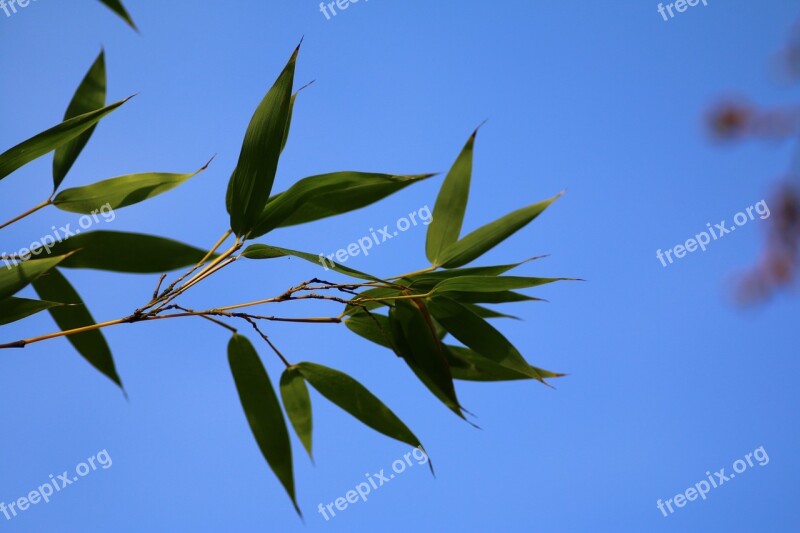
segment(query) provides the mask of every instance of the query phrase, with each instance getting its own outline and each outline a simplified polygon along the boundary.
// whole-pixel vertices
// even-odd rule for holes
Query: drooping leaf
[[[511,291],[502,291],[500,292],[468,292],[450,293],[448,298],[464,303],[470,303],[474,304],[478,303],[493,304],[533,301],[546,301],[542,299]]]
[[[516,320],[520,320],[520,318],[515,316],[502,313],[493,310],[479,305],[466,303],[465,306],[472,311],[477,315],[482,318],[507,318]]]
[[[331,270],[359,279],[374,281],[379,279],[370,275],[339,264],[321,255],[317,256],[308,253],[276,247],[260,244],[255,244],[247,247],[242,254],[242,256],[250,259],[270,259],[291,256],[297,257]]]
[[[51,251],[54,255],[75,252],[60,265],[67,268],[80,268],[132,273],[161,273],[196,264],[206,255],[204,251],[177,241],[150,235],[100,230],[75,235],[53,245]],[[73,231],[68,226],[67,231]],[[81,231],[76,228],[75,232]]]
[[[445,349],[454,379],[472,381],[504,381],[534,379],[537,374],[543,378],[552,378],[563,377],[565,374],[558,374],[534,367],[527,373],[522,373],[499,364],[470,349],[462,347],[447,345]]]
[[[543,382],[543,376],[538,374],[504,335],[497,330],[486,321],[458,302],[443,297],[431,298],[427,303],[428,308],[437,321],[451,334],[465,345],[481,355],[505,367],[522,373]]]
[[[351,377],[341,372],[316,364],[306,362],[295,365],[303,376],[319,393],[369,427],[387,436],[417,447],[422,446],[419,440],[397,416],[384,404],[362,385]]]
[[[309,393],[303,377],[296,368],[287,368],[281,376],[280,389],[285,410],[298,436],[313,462],[312,445],[312,411]]]
[[[31,259],[3,267],[0,267],[0,301],[12,296],[27,286],[42,275],[56,266],[68,257],[62,255],[37,259]],[[55,301],[61,301],[56,298]]]
[[[86,186],[67,189],[59,193],[53,200],[53,204],[58,208],[65,211],[84,214],[98,213],[102,209],[118,209],[138,203],[157,196],[178,186],[207,168],[208,164],[195,172],[182,174],[172,173],[145,173],[126,175],[108,179]]]
[[[139,31],[134,22],[123,5],[120,0],[99,0],[104,4],[120,17],[137,32]]]
[[[106,71],[104,51],[101,52],[85,76],[75,93],[66,111],[64,119],[65,121],[102,108],[105,104],[106,98]],[[54,154],[53,167],[54,191],[59,187],[76,160],[88,142],[96,127],[96,123],[79,136],[56,149]]]
[[[493,293],[502,292],[517,289],[530,288],[555,282],[569,280],[569,278],[545,278],[510,276],[463,276],[456,278],[452,278],[444,280],[435,286],[433,290],[436,294],[457,293],[461,292],[472,293],[488,292]]]
[[[243,409],[254,437],[265,459],[286,490],[298,514],[302,514],[296,502],[291,445],[288,432],[278,399],[265,369],[256,351],[247,338],[240,335],[234,335],[228,346],[229,363]]]
[[[230,200],[231,227],[237,236],[245,236],[253,230],[267,203],[271,192],[285,135],[290,106],[296,59],[299,49],[299,45],[278,79],[259,105],[246,132],[238,163],[229,182]]]
[[[426,255],[432,264],[441,264],[440,259],[442,254],[448,247],[457,242],[461,231],[468,201],[472,172],[474,144],[477,130],[475,130],[462,150],[443,183],[436,201],[433,214],[433,220],[428,228],[426,244]]]
[[[452,410],[459,416],[463,417],[457,397],[449,367],[441,344],[429,315],[426,317],[427,311],[419,301],[397,300],[389,313],[389,324],[393,343],[398,355],[402,357],[423,382]]]
[[[0,301],[0,325],[4,325],[18,321],[30,316],[51,308],[65,305],[61,303],[23,298],[11,297],[4,300]]]
[[[346,327],[358,335],[370,341],[387,348],[394,349],[391,340],[391,331],[388,316],[375,313],[358,312],[345,321]]]
[[[62,307],[55,307],[48,310],[61,331],[65,331],[95,325],[94,319],[77,292],[65,277],[56,269],[52,269],[45,275],[33,282],[33,287],[41,299],[62,302],[70,305]],[[101,331],[96,329],[67,336],[67,339],[80,354],[85,359],[94,367],[110,379],[121,388],[124,388],[117,372],[111,351]]]
[[[398,175],[352,172],[338,172],[303,178],[285,191],[270,198],[252,233],[253,237],[261,236],[277,228],[301,224],[353,211],[374,203],[412,184],[429,178],[433,174],[415,175]],[[367,250],[374,245],[370,239]]]
[[[532,221],[557,199],[562,195],[560,194],[552,198],[515,211],[470,233],[457,242],[451,245],[441,253],[436,264],[445,268],[453,268],[462,266],[479,257]]]
[[[122,100],[97,110],[67,120],[11,148],[0,155],[0,181],[24,165],[60,147],[74,139],[89,129],[106,116],[128,101],[131,97]]]

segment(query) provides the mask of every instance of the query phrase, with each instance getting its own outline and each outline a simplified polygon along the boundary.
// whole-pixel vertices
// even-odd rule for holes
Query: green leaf
[[[66,259],[65,255],[40,259],[31,259],[10,265],[0,269],[0,301],[4,300],[18,292],[27,286],[42,275]]]
[[[69,306],[50,308],[49,312],[60,329],[64,331],[95,325],[95,321],[77,292],[69,282],[56,268],[33,282],[33,286],[39,297],[45,300],[63,302]],[[67,336],[67,339],[80,354],[85,359],[95,368],[110,379],[121,388],[124,388],[117,372],[111,351],[101,331],[97,329]]]
[[[529,296],[511,291],[504,291],[500,292],[468,292],[450,293],[449,297],[454,300],[464,303],[469,304],[479,303],[496,304],[532,301],[547,301],[542,299]]]
[[[291,446],[288,432],[278,399],[265,369],[256,351],[248,339],[240,335],[234,335],[228,345],[229,363],[243,409],[253,434],[262,454],[290,497],[298,514],[302,515],[296,501]]]
[[[126,175],[108,179],[86,186],[67,189],[61,192],[54,198],[52,203],[59,209],[70,212],[86,214],[96,214],[102,209],[117,209],[139,203],[173,189],[206,169],[208,163],[196,172],[183,174],[169,173],[145,173]]]
[[[515,347],[497,330],[486,321],[460,303],[443,297],[438,297],[428,301],[427,305],[435,319],[451,334],[462,343],[476,352],[502,366],[522,373],[543,382],[543,376],[537,373],[525,360]]]
[[[317,256],[308,253],[266,245],[260,244],[255,244],[247,247],[242,254],[242,256],[250,259],[270,259],[291,256],[297,257],[331,270],[356,278],[373,281],[380,281],[377,277],[343,266],[328,259],[321,254]]]
[[[0,155],[0,180],[1,180],[28,163],[60,147],[76,138],[91,128],[103,118],[121,106],[133,97],[129,97],[101,109],[78,116],[65,121],[19,144]]]
[[[421,273],[409,276],[405,279],[410,282],[410,286],[417,289],[429,290],[442,281],[453,278],[465,276],[498,276],[529,262],[543,258],[544,256],[533,257],[519,263],[478,267],[460,268]]]
[[[388,317],[377,313],[367,313],[362,311],[355,314],[345,321],[346,327],[358,335],[370,341],[387,348],[394,350],[394,347],[391,341],[391,330]]]
[[[389,287],[378,287],[361,292],[357,297],[352,298],[349,302],[358,302],[358,304],[348,303],[346,310],[346,315],[352,315],[361,312],[365,309],[370,310],[376,309],[383,306],[390,307],[394,307],[394,300],[368,301],[372,299],[380,299],[401,296],[405,294],[402,289],[398,289]]]
[[[433,264],[440,264],[439,258],[448,247],[457,242],[461,231],[468,201],[472,173],[474,144],[477,133],[477,128],[470,137],[451,169],[443,183],[434,208],[433,219],[428,228],[426,244],[426,255]]]
[[[104,53],[102,50],[99,55],[85,76],[75,93],[67,109],[64,120],[68,120],[87,113],[100,109],[105,105],[106,97],[106,70]],[[53,162],[54,191],[58,188],[91,137],[96,127],[96,123],[79,136],[56,149]]]
[[[465,306],[472,311],[477,315],[482,318],[507,318],[516,320],[520,320],[520,318],[515,316],[501,313],[488,308],[473,304],[465,304]]]
[[[571,280],[568,278],[548,278],[505,276],[461,276],[463,277],[452,278],[444,280],[436,285],[433,290],[437,294],[460,292],[475,293],[486,292],[497,293],[517,289],[530,288],[559,281]]]
[[[534,376],[538,375],[544,378],[553,378],[562,377],[565,375],[551,372],[531,366],[529,373],[522,373],[498,364],[476,352],[467,348],[456,346],[446,345],[445,349],[454,379],[472,381],[504,381],[534,379]]]
[[[336,172],[301,179],[287,190],[270,198],[252,233],[253,237],[261,236],[277,228],[301,224],[349,212],[367,206],[403,189],[409,185],[430,178],[433,174],[415,175],[397,175],[355,172]],[[369,247],[374,244],[369,240]]]
[[[120,0],[100,0],[101,2],[113,11],[132,27],[135,31],[139,31],[135,24],[123,5]]]
[[[397,416],[384,404],[362,385],[351,377],[341,372],[316,364],[304,362],[295,366],[303,376],[319,393],[369,427],[387,436],[416,447],[422,446],[419,440]]]
[[[237,236],[245,236],[253,230],[267,203],[272,188],[285,135],[290,107],[296,59],[299,51],[299,45],[281,74],[257,109],[246,132],[238,163],[229,183],[230,201],[231,227]]]
[[[398,355],[404,359],[425,385],[455,413],[463,418],[448,364],[431,318],[421,301],[397,300],[389,313],[389,321],[393,344]]]
[[[204,251],[177,241],[150,235],[110,231],[94,231],[75,235],[52,246],[51,253],[56,254],[76,252],[60,265],[66,268],[79,268],[131,273],[161,273],[196,264],[206,256]]]
[[[541,214],[545,209],[561,196],[560,194],[552,198],[513,212],[501,218],[474,231],[452,245],[442,252],[436,264],[445,268],[453,268],[462,266],[479,257],[526,225]]]
[[[286,412],[298,436],[313,462],[312,445],[312,411],[309,393],[303,377],[296,368],[287,368],[282,375],[280,382],[280,390]]]
[[[61,303],[21,298],[11,297],[0,302],[0,325],[4,325],[18,321],[30,316],[51,308],[65,305]]]

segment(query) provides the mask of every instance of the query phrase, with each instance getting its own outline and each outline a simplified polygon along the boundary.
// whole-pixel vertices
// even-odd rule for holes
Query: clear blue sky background
[[[458,385],[464,405],[478,415],[479,431],[455,418],[426,391],[396,357],[336,326],[270,326],[270,335],[293,361],[314,360],[350,373],[378,394],[420,436],[435,462],[437,478],[416,466],[328,522],[316,511],[407,452],[407,447],[368,430],[314,393],[316,467],[295,443],[297,486],[305,527],[261,457],[241,412],[226,358],[227,332],[193,320],[107,330],[130,401],[60,340],[0,354],[0,501],[10,502],[104,448],[114,463],[9,522],[0,517],[1,531],[573,531],[797,531],[798,424],[797,298],[786,295],[761,308],[741,310],[729,301],[731,277],[757,259],[766,223],[756,221],[665,270],[655,258],[655,249],[671,247],[766,197],[789,163],[789,145],[751,143],[727,149],[710,142],[701,118],[718,96],[742,93],[767,106],[793,103],[797,90],[774,83],[769,67],[799,9],[790,1],[713,0],[664,23],[654,2],[526,2],[362,1],[328,22],[313,2],[126,2],[143,34],[135,34],[96,1],[39,0],[8,19],[0,12],[0,150],[59,122],[72,93],[102,45],[107,51],[110,99],[141,94],[103,122],[65,184],[75,186],[134,171],[191,171],[218,153],[211,169],[178,190],[124,211],[99,229],[154,232],[207,248],[227,227],[223,195],[251,114],[299,40],[305,36],[296,82],[318,81],[299,98],[291,138],[280,167],[276,191],[312,173],[349,169],[405,173],[447,170],[473,128],[488,118],[477,144],[474,182],[465,229],[470,230],[512,210],[567,189],[569,193],[541,218],[480,261],[501,263],[549,253],[551,258],[522,268],[523,274],[577,276],[589,282],[550,286],[535,292],[552,303],[511,306],[525,321],[502,323],[503,330],[535,365],[570,373],[551,390],[532,382]],[[329,253],[435,200],[440,176],[354,214],[270,234],[270,244]],[[225,305],[273,295],[318,273],[313,265],[287,260],[238,265],[187,297],[187,306]],[[98,319],[122,317],[147,299],[158,278],[80,271],[68,273]],[[347,265],[384,276],[424,267],[424,230],[418,227]],[[666,518],[656,509],[656,500],[671,497],[762,445],[770,459]],[[0,183],[0,215],[4,220],[47,197],[51,182],[48,156]],[[50,209],[1,233],[0,250],[15,250],[78,217]],[[1,331],[3,342],[55,329],[43,314]],[[298,304],[297,314],[338,313],[330,307]],[[282,371],[279,360],[261,350],[273,379]]]

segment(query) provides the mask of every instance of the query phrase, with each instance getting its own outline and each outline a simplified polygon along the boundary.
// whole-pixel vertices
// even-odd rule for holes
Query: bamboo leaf
[[[474,144],[477,133],[477,128],[470,137],[451,169],[443,183],[434,208],[433,219],[428,228],[426,244],[426,255],[433,264],[441,264],[439,259],[444,251],[450,246],[457,242],[461,231],[468,201],[472,172]]]
[[[136,31],[139,31],[134,22],[123,5],[120,0],[99,0],[104,4],[120,17],[132,28]]]
[[[412,184],[430,178],[433,174],[413,175],[398,175],[352,172],[336,172],[301,179],[287,190],[270,198],[252,233],[252,238],[266,234],[276,228],[301,224],[349,212],[372,204]]]
[[[94,319],[77,292],[65,277],[56,269],[52,269],[45,275],[33,282],[33,286],[39,297],[45,300],[58,301],[69,305],[62,307],[55,307],[48,310],[51,316],[62,331],[66,331],[94,325]],[[96,329],[67,336],[67,339],[80,354],[85,359],[95,368],[110,379],[122,389],[123,385],[117,372],[111,351],[101,331]]]
[[[278,399],[265,369],[256,351],[247,338],[240,335],[234,335],[228,346],[229,363],[243,409],[254,437],[265,459],[286,490],[298,514],[303,516],[296,502],[291,445],[288,432]]]
[[[501,218],[474,231],[450,246],[441,253],[436,264],[445,268],[453,268],[462,266],[479,257],[510,236],[536,218],[550,205],[562,195],[560,194],[552,198],[515,211]]]
[[[231,227],[237,236],[245,236],[253,230],[267,203],[272,188],[285,135],[290,106],[296,59],[299,49],[299,45],[278,79],[259,105],[246,132],[238,163],[229,183]]]
[[[304,362],[295,366],[303,376],[319,393],[369,427],[387,436],[416,447],[422,446],[419,440],[397,416],[384,404],[362,385],[351,377],[341,372],[316,364]]]
[[[106,69],[104,53],[102,50],[85,76],[75,93],[66,111],[64,119],[65,121],[102,108],[105,104],[106,98]],[[96,127],[96,123],[79,136],[56,149],[54,154],[53,167],[54,191],[58,188],[91,137]]]
[[[57,256],[40,259],[32,259],[9,265],[4,268],[0,267],[0,302],[20,291],[42,275],[56,266],[67,258],[66,256]]]
[[[90,185],[67,189],[59,193],[53,200],[53,204],[59,209],[70,212],[86,214],[95,214],[102,209],[118,209],[142,202],[173,189],[206,169],[208,163],[196,172],[183,174],[169,173],[146,173],[126,175],[108,179]]]
[[[454,379],[472,381],[505,381],[534,379],[537,375],[543,378],[553,378],[561,377],[565,375],[551,372],[531,366],[529,372],[523,373],[501,365],[468,348],[447,345],[445,349]]]
[[[312,411],[309,393],[303,377],[296,368],[287,368],[282,375],[280,382],[280,390],[286,412],[297,434],[309,456],[313,462],[312,445]]]
[[[62,266],[66,268],[79,268],[131,273],[161,273],[196,264],[206,255],[204,251],[177,241],[150,235],[110,231],[94,231],[75,235],[51,246],[51,254],[75,253],[63,261]]]
[[[460,303],[443,297],[438,297],[428,300],[427,305],[435,319],[451,334],[469,348],[500,365],[524,374],[544,383],[544,376],[535,371],[533,367],[526,362],[524,358],[508,339],[486,321]]]
[[[508,276],[461,276],[463,277],[452,278],[444,280],[437,284],[432,290],[437,294],[456,293],[460,292],[473,293],[487,292],[494,293],[507,291],[517,289],[530,288],[560,281],[571,280],[570,278],[546,278],[530,277]]]
[[[343,266],[328,259],[321,254],[318,257],[308,253],[266,245],[260,244],[255,244],[247,247],[242,254],[242,256],[250,259],[270,259],[291,256],[297,257],[331,270],[356,278],[373,281],[379,280],[371,275]]]
[[[0,325],[4,325],[18,321],[53,307],[62,306],[66,304],[61,303],[12,297],[0,301]]]
[[[464,418],[457,397],[449,367],[432,321],[421,303],[416,301],[412,303],[407,300],[397,300],[389,313],[389,322],[394,348],[397,354],[403,358],[423,383],[455,413]]]
[[[60,147],[76,138],[91,128],[103,118],[121,106],[132,97],[122,100],[97,110],[67,120],[17,145],[0,155],[0,180],[1,180],[28,163]]]

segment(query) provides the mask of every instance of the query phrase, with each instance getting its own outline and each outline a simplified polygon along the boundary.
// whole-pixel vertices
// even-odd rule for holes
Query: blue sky
[[[394,356],[336,326],[270,326],[270,335],[293,361],[312,360],[349,372],[376,393],[420,436],[436,465],[437,477],[416,466],[327,522],[317,511],[408,452],[407,446],[379,436],[314,394],[316,466],[309,463],[295,439],[296,476],[303,526],[250,436],[227,365],[227,335],[222,329],[187,320],[107,330],[130,401],[60,340],[1,354],[0,391],[5,439],[0,439],[0,501],[10,502],[105,448],[114,462],[11,521],[0,520],[5,531],[360,531],[378,527],[385,531],[796,531],[800,525],[791,497],[798,467],[796,334],[797,294],[783,294],[768,305],[743,310],[731,304],[730,287],[735,274],[757,260],[767,222],[759,220],[664,269],[654,255],[766,198],[789,164],[791,145],[753,142],[728,148],[710,141],[701,119],[718,97],[741,94],[766,107],[793,104],[797,89],[776,83],[769,68],[799,10],[789,1],[710,0],[665,22],[652,2],[485,2],[361,1],[327,21],[316,2],[126,2],[142,33],[136,35],[97,2],[38,0],[10,18],[0,12],[0,151],[60,121],[71,94],[102,46],[107,54],[110,100],[140,94],[102,123],[65,183],[69,187],[135,171],[191,172],[217,153],[211,169],[170,194],[121,211],[103,229],[150,232],[208,248],[227,227],[223,196],[252,112],[303,35],[296,83],[317,82],[300,96],[276,185],[281,191],[303,176],[338,170],[414,173],[447,171],[472,129],[488,118],[477,140],[474,178],[465,231],[565,189],[569,192],[538,220],[479,261],[492,265],[550,253],[520,273],[581,277],[588,282],[553,285],[534,292],[551,303],[510,306],[525,321],[502,323],[502,329],[533,364],[571,374],[552,390],[533,383],[459,384],[459,395],[482,429],[476,431],[443,408]],[[269,244],[327,254],[436,200],[440,176],[355,213],[270,234]],[[238,265],[187,296],[186,305],[218,306],[271,296],[317,274],[314,266],[287,259]],[[68,273],[99,320],[124,316],[150,296],[158,277],[78,271]],[[347,265],[383,276],[424,268],[424,229],[418,227]],[[50,158],[42,158],[0,183],[0,218],[9,218],[50,194]],[[763,446],[770,458],[665,519],[655,505]],[[1,233],[0,251],[17,249],[78,217],[50,209]],[[2,343],[55,329],[50,318],[41,315],[2,329]],[[268,371],[276,380],[281,364],[263,349]],[[307,305],[297,313],[330,313],[330,307]]]

